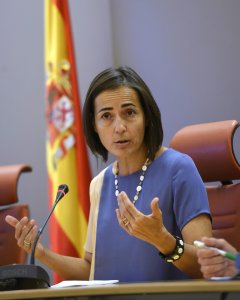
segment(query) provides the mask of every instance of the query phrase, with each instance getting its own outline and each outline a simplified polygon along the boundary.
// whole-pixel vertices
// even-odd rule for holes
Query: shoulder
[[[108,165],[106,168],[105,168],[99,173],[91,180],[90,186],[93,185],[94,185],[98,182],[102,180],[103,180],[104,175],[106,171],[109,167]]]
[[[171,176],[174,182],[176,180],[181,182],[187,180],[193,181],[191,180],[199,179],[200,176],[197,168],[192,158],[188,155],[184,153],[178,151],[172,148],[168,148],[162,155],[162,159],[165,171]]]
[[[191,157],[188,155],[184,153],[178,151],[172,148],[165,148],[165,150],[160,156],[163,161],[170,166],[177,168],[182,167],[189,167],[195,166],[195,165]]]
[[[203,183],[201,177],[197,168],[192,158],[188,155],[184,153],[177,151],[173,149],[170,149],[172,153],[172,163],[171,172],[173,180],[173,183],[177,183],[182,184],[187,182],[190,183],[198,183],[202,185],[203,185]]]

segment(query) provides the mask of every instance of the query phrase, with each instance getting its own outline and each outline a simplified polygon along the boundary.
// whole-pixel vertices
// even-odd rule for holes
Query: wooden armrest
[[[24,172],[31,172],[33,168],[29,165],[25,164],[18,164],[16,165],[12,165],[0,166],[0,205],[6,205],[18,202],[18,199],[17,188],[19,176]]]

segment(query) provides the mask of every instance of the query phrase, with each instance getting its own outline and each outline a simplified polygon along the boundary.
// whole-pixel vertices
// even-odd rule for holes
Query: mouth
[[[114,142],[117,144],[121,144],[119,145],[129,143],[129,140],[121,140]]]
[[[116,147],[119,147],[117,148],[123,149],[129,145],[130,141],[131,140],[119,140],[115,142]]]

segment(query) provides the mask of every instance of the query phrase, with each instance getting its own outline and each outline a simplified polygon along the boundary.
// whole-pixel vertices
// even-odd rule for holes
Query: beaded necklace
[[[148,166],[150,162],[151,161],[147,158],[144,164],[141,169],[142,169],[142,172],[139,179],[139,183],[136,188],[136,193],[132,202],[133,202],[134,205],[139,198],[139,196],[142,190],[143,181],[144,181],[146,171],[147,171]],[[118,164],[117,162],[115,176],[115,182],[114,180],[115,186],[115,193],[116,197],[117,197],[119,193],[118,186],[118,177],[119,171]]]

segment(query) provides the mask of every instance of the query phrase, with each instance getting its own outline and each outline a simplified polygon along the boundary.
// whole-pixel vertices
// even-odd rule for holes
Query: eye
[[[101,115],[101,119],[106,120],[110,120],[111,118],[111,114],[108,112],[106,112]]]
[[[126,114],[128,117],[132,117],[136,115],[136,111],[132,109],[128,109],[126,112]]]

